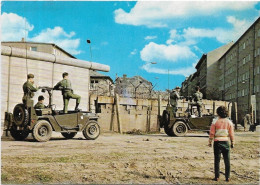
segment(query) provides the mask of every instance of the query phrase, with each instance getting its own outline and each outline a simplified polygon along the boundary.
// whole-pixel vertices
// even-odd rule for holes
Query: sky
[[[195,67],[202,54],[207,53],[232,41],[236,41],[253,23],[260,15],[260,2],[254,1],[194,1],[190,2],[186,1],[148,1],[76,1],[21,1],[17,2],[11,1],[1,1],[1,41],[20,41],[24,37],[27,41],[38,42],[47,42],[56,44],[79,59],[89,61],[105,64],[110,66],[111,70],[105,74],[115,80],[116,76],[121,77],[125,73],[129,77],[139,75],[152,82],[155,90],[163,90],[168,89],[168,78],[170,89],[181,85],[185,78],[196,71]],[[91,40],[91,46],[92,58],[90,52],[90,46],[86,41],[87,39]]]

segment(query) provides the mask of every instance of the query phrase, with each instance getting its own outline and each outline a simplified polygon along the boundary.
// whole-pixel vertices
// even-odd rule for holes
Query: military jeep
[[[69,111],[65,114],[62,110],[55,110],[55,106],[52,102],[52,96],[53,88],[47,87],[40,87],[42,90],[42,92],[48,92],[49,96],[49,103],[47,107],[43,109],[34,109],[33,100],[27,99],[26,102],[16,105],[13,110],[13,113],[5,112],[4,132],[5,130],[7,136],[9,130],[11,135],[15,140],[24,140],[31,132],[33,137],[37,141],[41,142],[45,142],[50,139],[52,135],[52,131],[59,132],[67,139],[72,139],[77,133],[82,131],[84,136],[88,140],[94,140],[98,138],[100,134],[100,127],[97,121],[98,119],[97,114],[85,111]]]
[[[185,136],[189,130],[202,131],[209,133],[210,127],[212,122],[215,117],[214,115],[210,114],[206,115],[202,115],[202,117],[198,117],[198,113],[194,114],[193,110],[192,103],[189,103],[189,106],[186,112],[186,116],[176,117],[174,116],[173,111],[173,107],[172,107],[168,104],[162,115],[159,116],[160,128],[164,128],[165,133],[169,136]]]

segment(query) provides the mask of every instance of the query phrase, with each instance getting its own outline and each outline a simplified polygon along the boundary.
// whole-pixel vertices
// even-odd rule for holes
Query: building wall
[[[107,78],[100,78],[90,77],[90,92],[91,94],[95,94],[101,96],[114,96],[114,84]]]
[[[119,114],[121,125],[122,132],[127,132],[135,130],[140,130],[144,132],[149,132],[158,131],[158,118],[159,110],[158,99],[140,99],[119,97]],[[114,98],[115,97],[97,96],[94,95],[90,97],[90,108],[92,112],[97,112],[99,116],[99,122],[102,131],[118,131],[118,124],[117,115]],[[223,105],[228,107],[229,103],[230,102],[206,100],[202,100],[205,107],[203,114],[213,113],[213,101],[215,104],[216,108]],[[186,114],[185,111],[188,106],[188,102],[184,100],[179,100],[179,107],[177,114],[179,116],[183,116]],[[160,116],[166,108],[168,101],[162,99],[160,106]]]
[[[27,50],[31,50],[31,47],[37,47],[37,50],[35,51],[42,52],[52,54],[59,56],[66,57],[70,57],[71,59],[71,56],[67,54],[58,48],[53,46],[52,44],[41,44],[37,43],[17,42],[2,42],[1,44],[6,46],[10,46],[23,49],[27,48]]]
[[[12,112],[15,105],[22,102],[23,92],[22,87],[24,82],[26,82],[27,78],[26,61],[28,68],[28,73],[33,73],[35,76],[35,85],[40,86],[48,86],[53,87],[56,83],[62,79],[62,73],[65,71],[69,73],[69,76],[72,83],[72,88],[74,89],[74,93],[78,94],[82,97],[81,101],[80,108],[84,110],[88,110],[88,101],[89,93],[88,89],[89,85],[89,70],[87,69],[59,64],[55,64],[48,62],[44,61],[27,59],[15,57],[5,56],[2,55],[1,58],[1,108],[1,119],[4,120],[4,111]],[[53,104],[55,104],[57,110],[63,110],[63,101],[61,91],[54,91],[53,96]],[[37,91],[33,99],[35,104],[39,95],[43,95],[45,98],[45,104],[48,104],[48,93],[42,93],[41,91]],[[69,110],[73,110],[75,106],[75,100],[70,100],[69,106]],[[85,80],[78,80],[83,79]]]
[[[222,74],[219,75],[219,85],[222,92],[223,100],[237,102],[238,108],[238,121],[241,123],[245,114],[249,112],[250,108],[250,103],[251,95],[256,95],[256,115],[257,123],[260,123],[260,116],[259,112],[260,108],[259,106],[260,98],[260,58],[259,60],[260,52],[260,23],[259,18],[254,26],[250,27],[250,28],[234,45],[218,62],[218,66],[221,70]]]
[[[218,61],[223,55],[233,44],[233,42],[230,42],[230,43],[220,47],[212,51],[207,54],[207,58],[206,83],[206,98],[209,99],[220,99],[221,97],[221,91],[219,91],[219,88],[216,82],[216,78],[218,81],[218,79],[221,74],[221,72],[218,67]]]

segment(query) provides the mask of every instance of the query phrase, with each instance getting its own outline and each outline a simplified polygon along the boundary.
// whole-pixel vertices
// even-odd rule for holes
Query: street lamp
[[[91,46],[91,42],[88,38],[88,40],[86,40],[89,45],[90,50],[91,62],[92,60],[92,53]]]

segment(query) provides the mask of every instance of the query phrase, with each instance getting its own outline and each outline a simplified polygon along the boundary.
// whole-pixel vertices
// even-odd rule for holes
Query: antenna
[[[88,40],[86,40],[89,45],[90,50],[91,62],[92,60],[92,53],[91,46],[91,42],[88,38]]]
[[[28,76],[28,68],[27,55],[27,44],[26,31],[26,19],[24,18],[25,29],[24,30],[25,36],[24,43],[25,41],[25,45],[26,59],[26,72]]]

